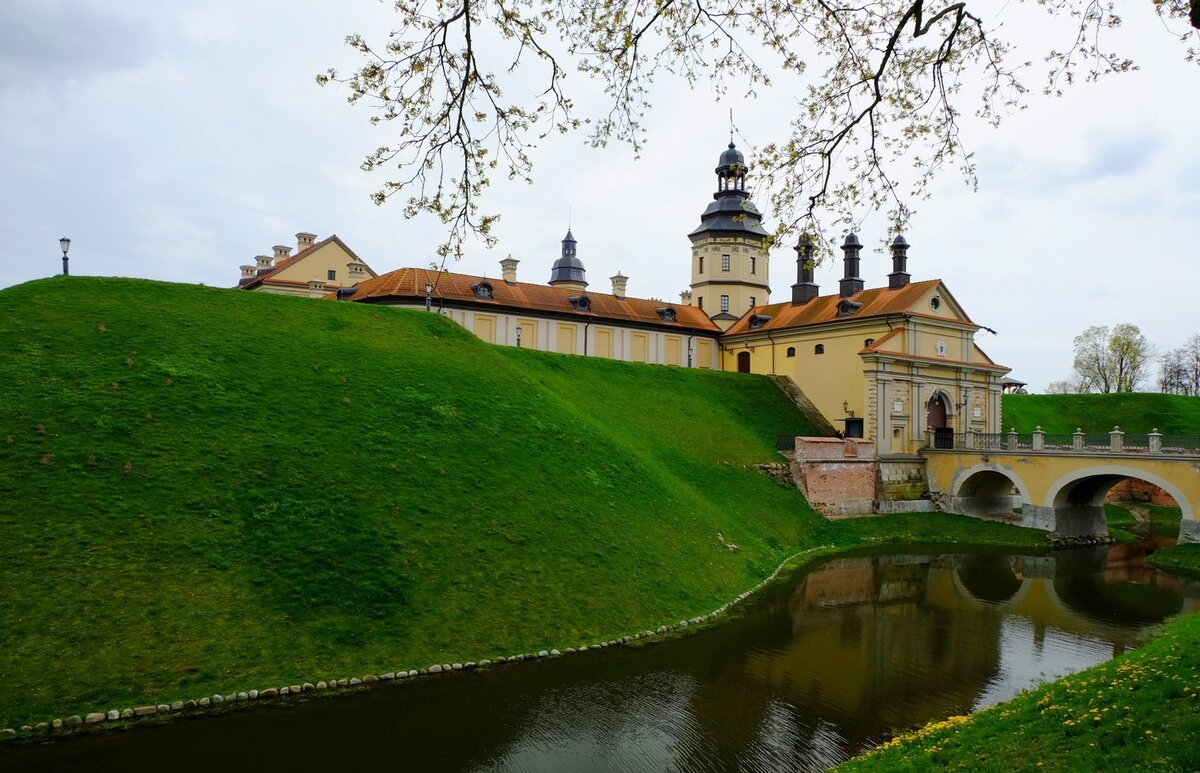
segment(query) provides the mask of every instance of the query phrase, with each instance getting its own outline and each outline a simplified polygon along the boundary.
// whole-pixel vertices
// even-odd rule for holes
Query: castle
[[[797,278],[788,301],[770,302],[768,234],[746,188],[747,164],[731,141],[716,166],[717,189],[690,238],[691,282],[678,304],[628,297],[626,276],[611,276],[611,292],[590,291],[575,239],[569,230],[546,284],[517,281],[517,259],[501,259],[501,279],[407,267],[378,275],[335,236],[319,242],[313,234],[297,233],[298,253],[276,246],[274,258],[259,255],[254,266],[242,266],[241,288],[438,311],[490,343],[644,363],[788,376],[830,424],[847,437],[871,441],[876,457],[911,455],[928,444],[949,443],[954,432],[999,433],[1002,380],[1009,369],[992,361],[973,340],[981,326],[973,322],[939,278],[912,282],[906,266],[909,246],[902,235],[891,241],[892,269],[886,286],[867,288],[860,274],[861,240],[851,232],[842,243],[844,274],[835,293],[822,295],[813,278],[813,246],[803,235],[796,246]]]

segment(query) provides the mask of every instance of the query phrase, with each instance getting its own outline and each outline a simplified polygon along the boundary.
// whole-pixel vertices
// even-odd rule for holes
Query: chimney
[[[681,305],[688,306],[692,306],[692,294],[691,290],[684,290],[679,293]]]
[[[794,249],[798,252],[797,259],[798,283],[792,286],[792,305],[802,305],[819,296],[819,287],[814,281],[814,254],[815,248],[811,236],[807,232],[801,234],[797,245]]]
[[[347,265],[348,284],[353,285],[367,278],[366,265],[359,261],[350,261]]]
[[[516,283],[517,279],[517,266],[520,261],[514,258],[509,254],[506,258],[501,260],[500,264],[502,271],[502,279],[507,283]]]
[[[308,281],[307,285],[310,292],[315,292],[323,290],[325,286],[325,281],[318,279],[312,279]]]
[[[893,272],[889,274],[889,289],[898,289],[910,284],[910,275],[906,269],[908,244],[902,235],[897,235],[891,245],[893,266]]]
[[[253,278],[256,274],[256,267],[252,265],[240,265],[241,279],[244,280]]]
[[[612,285],[612,295],[619,299],[624,299],[626,296],[626,290],[628,278],[619,272],[610,278]]]
[[[844,278],[839,281],[839,293],[841,297],[849,297],[864,290],[864,282],[859,276],[860,253],[862,246],[856,234],[850,232],[846,237],[842,247],[844,254]]]
[[[277,245],[273,247],[275,261],[282,262],[288,258],[292,248],[281,245]]]
[[[259,274],[265,273],[271,270],[273,261],[273,258],[264,255],[260,255],[255,257],[256,265],[256,273]]]
[[[316,238],[315,234],[304,232],[300,232],[295,235],[297,242],[297,252],[301,252],[314,245]]]

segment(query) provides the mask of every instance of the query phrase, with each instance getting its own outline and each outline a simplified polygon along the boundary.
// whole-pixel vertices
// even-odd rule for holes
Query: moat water
[[[360,693],[231,711],[221,715],[0,750],[0,768],[18,770],[206,770],[727,771],[824,770],[883,741],[899,730],[995,704],[1042,682],[1100,663],[1138,644],[1139,629],[1198,605],[1200,583],[1176,578],[1144,565],[1148,545],[1066,551],[1051,556],[890,554],[832,560],[765,591],[734,618],[694,635],[646,647],[611,649],[489,670],[378,686]]]

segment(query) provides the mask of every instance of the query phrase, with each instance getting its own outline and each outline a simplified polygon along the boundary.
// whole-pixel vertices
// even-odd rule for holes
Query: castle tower
[[[731,143],[721,155],[717,169],[718,189],[701,217],[701,225],[689,234],[692,245],[691,300],[708,314],[720,328],[727,329],[751,307],[763,305],[769,302],[769,260],[766,247],[768,233],[761,225],[762,215],[750,200],[745,187],[746,167],[742,153]]]
[[[571,289],[582,291],[587,287],[586,275],[583,265],[576,255],[576,241],[569,229],[562,242],[561,257],[553,263],[550,281],[550,286],[559,286]]]

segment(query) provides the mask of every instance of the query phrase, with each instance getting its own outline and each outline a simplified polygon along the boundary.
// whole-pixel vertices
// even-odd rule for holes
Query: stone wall
[[[878,461],[879,478],[878,487],[880,500],[891,502],[928,499],[928,486],[926,477],[924,460],[919,457],[882,457]]]

